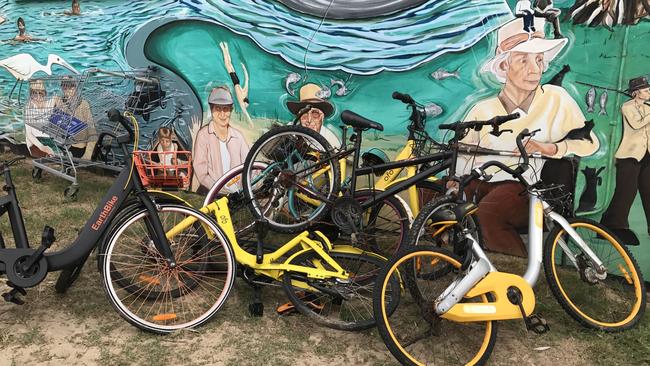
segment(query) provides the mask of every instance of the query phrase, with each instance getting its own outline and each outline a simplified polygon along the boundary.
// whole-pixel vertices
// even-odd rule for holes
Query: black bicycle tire
[[[563,309],[575,320],[584,327],[595,329],[607,332],[618,332],[628,330],[636,326],[644,315],[647,303],[647,298],[645,289],[645,285],[642,273],[635,258],[625,245],[621,244],[617,237],[605,226],[593,220],[585,218],[571,218],[567,220],[569,224],[582,223],[599,228],[612,237],[618,244],[632,264],[639,279],[639,286],[641,287],[640,306],[638,311],[632,319],[623,325],[614,327],[600,325],[584,317],[571,305],[571,301],[566,299],[560,284],[557,283],[552,266],[553,260],[552,256],[555,240],[563,229],[560,225],[556,225],[551,231],[547,237],[544,244],[543,260],[546,279],[554,296]],[[598,301],[598,299],[593,300]]]
[[[291,284],[293,276],[293,272],[286,272],[283,277],[283,285],[285,292],[296,309],[302,314],[318,324],[324,326],[334,329],[348,331],[358,331],[368,329],[375,325],[374,317],[370,313],[370,319],[357,322],[352,322],[336,321],[333,319],[329,319],[317,313],[304,303]],[[378,267],[377,274],[386,262],[386,260],[375,255],[365,254],[343,253],[331,251],[328,253],[333,259],[340,258],[352,259],[352,257],[363,258],[364,261],[372,263]],[[314,257],[316,254],[310,251],[295,257],[293,263],[298,263],[302,260],[307,260]],[[395,296],[394,306],[399,302],[399,296]],[[399,289],[399,283],[395,283],[395,288]],[[374,285],[370,288],[374,288]]]
[[[258,138],[249,151],[244,164],[244,170],[242,174],[243,189],[246,200],[249,204],[251,212],[257,220],[267,220],[270,228],[275,231],[283,233],[293,233],[301,231],[323,218],[330,210],[329,205],[325,205],[323,209],[317,214],[306,221],[296,224],[281,226],[266,218],[260,213],[255,205],[254,192],[250,192],[249,185],[250,181],[249,172],[254,162],[255,155],[262,145],[266,143],[279,134],[288,133],[304,134],[312,138],[321,145],[324,154],[328,154],[321,160],[328,160],[332,155],[333,149],[324,137],[318,133],[308,128],[298,125],[293,126],[285,126],[275,127]],[[327,199],[332,200],[338,195],[340,188],[340,167],[337,160],[333,164],[330,162],[333,179],[332,188],[328,194]]]

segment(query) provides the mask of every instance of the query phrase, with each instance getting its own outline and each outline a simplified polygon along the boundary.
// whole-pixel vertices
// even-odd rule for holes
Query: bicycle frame
[[[172,252],[157,214],[155,206],[144,189],[139,176],[130,169],[131,159],[125,145],[120,143],[127,161],[127,168],[123,169],[102,199],[76,239],[67,247],[60,251],[44,254],[47,272],[57,271],[76,265],[80,260],[84,260],[97,244],[110,226],[111,221],[120,210],[129,195],[134,191],[152,218],[148,223],[148,228],[151,232],[153,237],[160,238],[154,242],[158,250],[167,258],[173,258]],[[31,248],[28,241],[24,222],[12,181],[9,167],[5,167],[3,174],[5,179],[7,195],[0,198],[0,215],[7,211],[15,241],[15,248],[0,247],[0,273],[11,275],[7,270],[7,264],[14,264],[17,258],[31,255],[37,251]],[[20,282],[15,284],[21,287],[32,287],[30,286],[20,286]],[[33,286],[40,282],[33,283],[27,283]]]
[[[515,287],[521,291],[522,297],[522,303],[526,316],[531,315],[535,307],[535,296],[532,288],[537,282],[542,266],[543,228],[545,219],[561,226],[576,242],[596,267],[599,272],[607,274],[607,270],[600,260],[563,216],[551,210],[549,206],[534,189],[529,191],[529,199],[528,262],[525,274],[521,276],[509,273],[500,272],[494,267],[477,241],[468,231],[463,234],[472,244],[472,250],[475,260],[469,272],[464,276],[450,285],[439,297],[436,301],[435,310],[443,318],[458,322],[518,319],[523,316],[518,306],[509,302],[507,294],[509,288]],[[496,293],[496,300],[488,303],[458,303],[465,297],[474,297],[488,293]],[[566,251],[568,257],[577,268],[577,260],[562,240],[559,245]]]

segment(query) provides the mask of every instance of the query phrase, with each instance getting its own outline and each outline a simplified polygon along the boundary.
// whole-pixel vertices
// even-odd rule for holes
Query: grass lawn
[[[78,282],[64,295],[55,294],[53,286],[58,274],[53,272],[40,286],[29,289],[24,307],[0,301],[0,365],[93,365],[156,365],[160,364],[211,365],[396,365],[375,330],[356,333],[342,332],[316,326],[301,315],[277,316],[274,309],[287,301],[281,288],[269,287],[264,290],[265,314],[263,318],[252,318],[247,311],[251,292],[247,285],[239,280],[224,309],[207,325],[195,331],[187,331],[168,336],[156,336],[142,332],[123,321],[109,304],[102,288],[93,254],[86,265]],[[542,276],[537,287],[537,311],[545,317],[552,330],[543,336],[526,332],[523,321],[501,322],[495,350],[490,360],[491,365],[650,365],[650,321],[647,316],[636,329],[620,334],[608,334],[584,329],[564,313],[551,294]],[[79,198],[78,202],[64,202],[63,191],[69,182],[45,174],[42,183],[32,183],[30,161],[25,161],[12,169],[32,245],[39,243],[43,226],[47,224],[55,228],[57,241],[51,250],[64,247],[73,240],[112,181],[111,177],[81,171]],[[496,267],[523,274],[525,260],[495,255]],[[12,241],[6,214],[0,221],[0,229],[9,245]],[[190,201],[199,205],[203,197],[193,196]],[[0,292],[6,292],[5,280],[0,280]]]

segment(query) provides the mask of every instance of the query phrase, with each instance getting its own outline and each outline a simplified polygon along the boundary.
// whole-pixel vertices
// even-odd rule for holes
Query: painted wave
[[[199,7],[202,15],[210,17],[236,33],[249,36],[262,48],[268,52],[279,55],[293,66],[324,70],[342,70],[355,74],[374,74],[385,70],[394,71],[407,70],[443,54],[467,49],[513,16],[505,0],[433,0],[421,5],[387,17],[353,21],[335,20],[325,20],[292,11],[277,1],[257,0],[194,0],[185,4]]]

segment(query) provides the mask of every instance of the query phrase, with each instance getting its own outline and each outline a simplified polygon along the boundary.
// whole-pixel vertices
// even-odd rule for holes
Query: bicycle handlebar
[[[438,126],[439,129],[444,130],[451,130],[458,131],[466,129],[478,129],[483,126],[490,126],[497,127],[508,121],[516,119],[520,117],[520,113],[514,113],[508,115],[500,116],[496,116],[486,121],[468,121],[462,122],[460,121],[448,124],[442,124]]]
[[[527,129],[525,129],[519,133],[516,138],[516,144],[523,161],[514,169],[499,161],[492,160],[485,163],[479,167],[474,169],[470,174],[461,179],[461,187],[463,187],[473,180],[481,177],[485,175],[485,170],[493,166],[494,166],[502,170],[516,178],[527,187],[529,185],[522,175],[529,167],[529,156],[525,149],[523,142],[523,138],[534,135],[539,129],[531,132]]]
[[[415,104],[415,102],[411,96],[407,94],[402,93],[395,91],[392,94],[392,98],[398,100],[406,104],[411,104],[409,105]]]

